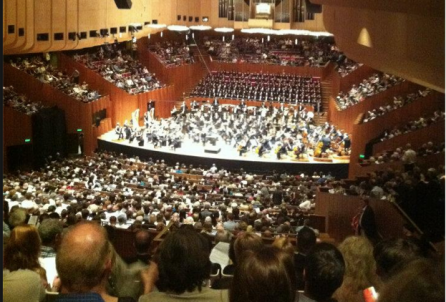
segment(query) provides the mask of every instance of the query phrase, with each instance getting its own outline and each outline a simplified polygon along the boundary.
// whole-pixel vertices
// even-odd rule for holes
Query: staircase
[[[328,104],[330,96],[332,92],[332,85],[329,79],[327,81],[327,79],[321,82],[322,96],[322,112],[319,114],[316,113],[314,118],[316,125],[321,125],[328,121],[327,120]]]

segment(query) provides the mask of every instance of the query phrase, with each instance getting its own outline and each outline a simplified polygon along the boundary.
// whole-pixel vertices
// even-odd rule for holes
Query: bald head
[[[109,271],[111,267],[112,254],[105,230],[100,226],[94,223],[89,223],[81,223],[75,226],[64,236],[56,257],[56,265],[62,284],[63,290],[69,293],[77,293],[88,292],[93,288],[103,283],[102,281],[106,280]]]
[[[150,246],[151,242],[151,237],[148,231],[144,230],[141,230],[137,232],[135,236],[135,247],[137,251],[138,254],[147,254],[149,251]]]

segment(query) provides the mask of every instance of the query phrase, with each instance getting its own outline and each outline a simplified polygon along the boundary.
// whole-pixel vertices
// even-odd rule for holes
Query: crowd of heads
[[[175,67],[190,64],[195,64],[193,53],[187,45],[183,42],[169,41],[164,41],[162,42],[157,42],[153,45],[149,45],[149,50],[154,53],[155,53],[159,60],[167,67]]]
[[[396,125],[391,129],[386,129],[378,138],[379,141],[384,141],[396,137],[400,135],[409,133],[429,126],[438,122],[443,122],[445,119],[445,112],[440,110],[436,110],[433,114],[428,115],[426,114],[403,125]]]
[[[87,83],[79,84],[79,72],[75,70],[70,76],[67,72],[58,70],[56,66],[51,61],[51,57],[49,54],[39,55],[35,55],[23,57],[10,58],[10,64],[14,67],[23,71],[33,76],[43,83],[49,84],[58,90],[66,94],[79,101],[86,103],[99,99],[101,96],[98,91],[89,88]]]
[[[443,142],[435,144],[431,141],[423,144],[416,151],[412,148],[411,144],[408,144],[404,147],[399,147],[392,150],[386,150],[382,152],[378,153],[371,157],[367,160],[363,160],[362,165],[375,164],[384,164],[394,162],[398,162],[402,161],[403,163],[412,164],[416,162],[418,158],[424,157],[435,154],[444,153],[445,151],[445,143]]]
[[[41,103],[32,101],[24,95],[22,95],[16,92],[13,86],[3,87],[3,106],[11,107],[18,111],[27,115],[32,115],[36,113],[44,107]]]
[[[134,284],[133,298],[145,301],[161,299],[166,295],[180,299],[186,295],[197,295],[208,301],[265,301],[265,297],[275,301],[293,301],[297,298],[324,302],[334,297],[339,301],[360,301],[364,290],[372,286],[385,297],[393,295],[387,288],[387,284],[393,284],[411,270],[432,267],[431,252],[414,237],[403,239],[387,239],[374,246],[364,237],[348,237],[338,248],[328,243],[318,243],[317,234],[304,218],[313,211],[299,208],[304,200],[313,199],[318,186],[336,186],[335,179],[316,173],[312,176],[279,174],[256,175],[243,171],[229,171],[214,167],[205,169],[179,164],[170,166],[161,161],[142,162],[138,159],[107,153],[101,153],[89,158],[50,159],[43,170],[4,176],[4,210],[5,266],[10,274],[23,269],[37,276],[23,288],[23,293],[40,298],[42,288],[66,294],[86,294],[93,292],[105,299],[116,289],[116,296],[122,296],[125,290],[116,288],[130,273],[130,265],[117,270],[117,262],[121,261],[108,238],[120,224],[135,233],[135,246],[138,256],[145,264],[134,277],[141,281]],[[422,178],[416,166],[411,172],[385,172],[373,174],[369,182],[359,184],[360,194],[375,194],[374,184],[383,184],[396,192],[408,191],[402,182],[423,178],[430,182],[444,182],[444,169],[438,173],[431,170]],[[229,245],[228,257],[233,263],[223,267],[211,261],[212,243]],[[39,257],[54,257],[58,276],[50,287]],[[427,296],[440,295],[444,287],[425,276],[440,293],[428,293],[419,285],[413,288]],[[39,228],[26,224],[31,215],[38,217]],[[156,250],[152,240],[157,233],[163,240]],[[6,287],[17,283],[6,274]],[[229,281],[219,278],[220,271]],[[110,280],[118,280],[116,284],[109,284]],[[11,295],[20,295],[15,291],[10,291]],[[6,235],[5,229],[13,229]]]
[[[405,81],[405,80],[396,76],[384,73],[380,74],[376,73],[371,76],[367,79],[363,79],[363,81],[358,85],[353,85],[349,91],[345,92],[340,92],[336,99],[341,110],[343,110],[365,100],[367,98],[377,94],[388,89]]]
[[[272,38],[268,42],[266,38],[250,37],[245,38],[237,38],[226,42],[219,39],[204,39],[204,47],[214,60],[230,63],[242,63],[269,64],[285,66],[305,66],[322,67],[331,61],[335,61],[339,58],[340,54],[331,38],[324,38],[320,39],[312,38],[304,38],[300,37],[296,39],[286,38]]]
[[[342,78],[343,77],[344,77],[356,70],[364,64],[360,63],[359,63],[349,59],[345,57],[344,60],[338,60],[337,63],[336,70]]]
[[[371,121],[378,117],[382,116],[397,109],[412,103],[414,101],[425,97],[431,93],[431,89],[427,88],[426,89],[417,91],[417,92],[410,93],[404,96],[398,96],[394,97],[392,102],[387,103],[387,104],[366,112],[363,117],[362,123],[366,123]]]
[[[217,97],[231,99],[241,99],[265,101],[283,102],[291,104],[305,103],[314,104],[322,101],[322,93],[320,79],[309,76],[292,75],[286,74],[248,73],[224,71],[214,71],[201,80],[191,93],[190,96],[213,97]]]
[[[155,74],[149,72],[147,68],[135,57],[135,51],[127,49],[122,44],[114,43],[89,49],[81,54],[76,52],[73,56],[74,60],[83,64],[101,75],[104,79],[131,94],[137,94],[146,92],[166,86],[155,77]]]

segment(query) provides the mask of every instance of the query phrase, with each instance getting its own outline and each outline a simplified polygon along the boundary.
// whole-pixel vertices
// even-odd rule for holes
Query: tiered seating
[[[341,54],[334,45],[333,41],[329,38],[325,39],[305,38],[299,37],[297,46],[294,39],[286,38],[278,39],[274,38],[269,41],[263,41],[259,38],[237,38],[229,42],[225,42],[217,39],[204,41],[204,47],[213,59],[221,62],[236,63],[244,62],[258,64],[269,64],[287,66],[307,66],[320,67],[325,66],[328,62],[337,60]]]
[[[392,75],[386,74],[379,74],[377,73],[368,78],[363,80],[358,86],[354,85],[348,92],[340,92],[336,99],[341,110],[344,110],[358,103],[363,101],[367,98],[377,94],[403,82],[404,82],[404,79]]]
[[[107,45],[103,47],[97,47],[87,50],[81,54],[77,53],[73,55],[74,60],[86,65],[89,68],[100,74],[104,79],[112,83],[118,87],[126,91],[130,94],[137,94],[146,92],[166,86],[156,79],[155,74],[150,73],[145,66],[135,58],[131,50],[127,50],[122,46],[115,44],[113,46]]]
[[[183,43],[172,41],[162,41],[164,42],[153,44],[155,45],[149,45],[149,50],[154,53],[161,62],[167,67],[175,67],[195,63],[193,55],[188,46]]]
[[[45,106],[40,103],[32,101],[25,96],[18,94],[14,89],[11,85],[10,87],[3,87],[3,106],[13,107],[14,109],[27,115],[32,115],[36,113]]]
[[[42,82],[50,85],[77,100],[86,103],[93,101],[101,97],[98,91],[90,89],[85,82],[80,85],[78,82],[79,72],[74,72],[71,76],[59,70],[50,63],[49,60],[45,60],[40,56],[33,55],[35,56],[23,57],[17,57],[11,58],[9,62],[12,66],[25,72],[33,76]]]
[[[255,73],[223,72],[214,71],[198,84],[198,86],[192,91],[191,96],[214,97],[237,99],[264,100],[289,103],[316,103],[321,100],[321,90],[320,79],[308,76],[282,75]]]

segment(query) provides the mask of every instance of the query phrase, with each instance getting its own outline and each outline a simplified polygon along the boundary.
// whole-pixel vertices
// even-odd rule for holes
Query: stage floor
[[[178,162],[182,163],[206,166],[214,163],[219,167],[223,167],[229,169],[238,167],[255,171],[265,171],[274,169],[278,170],[294,171],[292,172],[301,171],[332,172],[332,176],[336,174],[345,178],[347,177],[349,160],[345,159],[334,158],[329,162],[314,160],[311,156],[306,160],[299,160],[287,155],[282,155],[280,161],[273,152],[266,154],[261,158],[254,151],[250,151],[241,156],[237,150],[231,145],[221,142],[217,142],[216,146],[206,145],[206,148],[210,147],[220,149],[219,153],[211,153],[205,152],[205,145],[193,142],[191,139],[184,138],[181,147],[174,150],[170,147],[159,147],[155,148],[151,143],[146,142],[144,146],[139,146],[135,140],[131,143],[127,140],[118,140],[114,130],[104,134],[98,138],[98,143],[99,149],[117,152],[146,159],[150,158],[155,159],[165,159],[167,163],[172,164]]]

